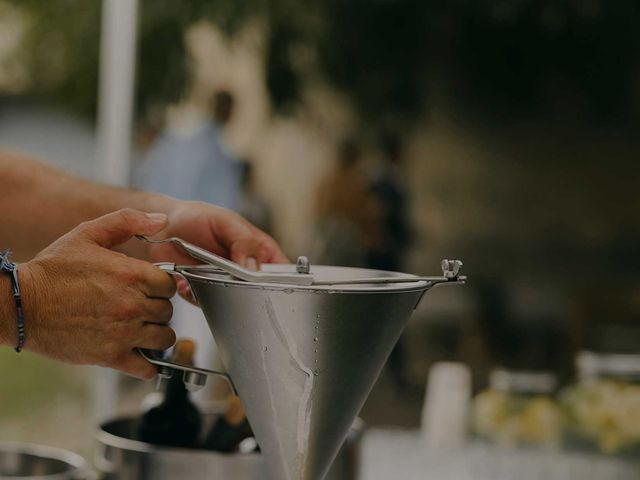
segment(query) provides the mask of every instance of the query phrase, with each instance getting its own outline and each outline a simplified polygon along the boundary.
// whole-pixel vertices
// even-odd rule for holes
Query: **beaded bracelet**
[[[24,314],[22,306],[22,302],[20,286],[18,278],[18,266],[9,260],[11,253],[10,249],[0,253],[0,272],[9,273],[11,277],[13,295],[16,306],[17,316],[18,341],[14,351],[19,352],[23,349],[25,341],[25,329]]]

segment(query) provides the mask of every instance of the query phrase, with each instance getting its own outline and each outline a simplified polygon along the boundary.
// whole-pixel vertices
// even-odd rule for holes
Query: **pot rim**
[[[124,414],[103,422],[95,429],[94,438],[102,444],[125,450],[141,453],[183,454],[185,453],[192,454],[221,455],[225,456],[228,454],[202,449],[196,449],[188,447],[172,447],[157,445],[142,441],[117,435],[106,430],[111,425],[121,422],[135,422],[139,416],[134,414]],[[226,403],[214,401],[201,406],[203,415],[207,415],[218,416],[224,413]],[[255,453],[246,453],[242,456],[251,457],[259,454]]]
[[[0,440],[0,451],[8,453],[29,455],[47,459],[60,461],[68,466],[68,469],[62,472],[43,475],[17,476],[13,475],[5,475],[0,478],[11,480],[52,479],[50,480],[68,478],[68,474],[74,474],[82,471],[87,468],[88,463],[82,456],[71,451],[65,449],[32,443],[27,442],[7,441]]]
[[[99,443],[124,450],[142,453],[182,454],[187,453],[191,455],[201,454],[206,455],[234,456],[241,455],[247,458],[260,457],[262,453],[256,452],[238,454],[238,453],[229,454],[203,449],[170,447],[155,445],[142,441],[116,435],[104,429],[118,422],[130,422],[135,421],[136,416],[130,415],[122,415],[102,423],[96,428],[94,437]],[[366,424],[360,417],[356,417],[348,435],[352,438],[360,438],[366,429]],[[220,413],[213,409],[205,408],[205,414],[219,415]]]
[[[117,448],[121,450],[131,451],[148,454],[158,453],[167,454],[182,454],[187,453],[190,455],[196,455],[200,454],[207,455],[228,455],[223,453],[201,449],[173,447],[160,446],[137,440],[116,435],[105,430],[105,427],[116,422],[130,420],[128,417],[119,417],[103,424],[95,430],[95,439],[101,444]],[[256,453],[247,453],[242,455],[248,457],[259,455]]]

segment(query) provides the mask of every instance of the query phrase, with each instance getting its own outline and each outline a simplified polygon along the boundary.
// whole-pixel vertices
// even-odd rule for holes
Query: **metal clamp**
[[[210,376],[223,377],[227,382],[235,395],[238,395],[235,387],[229,375],[225,373],[196,367],[193,366],[156,358],[150,350],[138,349],[138,352],[148,361],[158,367],[158,377],[161,379],[167,379],[172,377],[175,370],[179,370],[183,372],[183,381],[187,389],[192,393],[201,389],[206,385],[207,377]]]

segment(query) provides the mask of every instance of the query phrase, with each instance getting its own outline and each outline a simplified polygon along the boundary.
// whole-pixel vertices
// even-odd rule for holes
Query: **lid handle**
[[[249,270],[242,267],[236,263],[229,260],[176,237],[172,237],[161,240],[156,240],[138,234],[137,238],[143,241],[154,244],[171,243],[178,245],[193,258],[221,269],[235,278],[245,281],[255,283],[272,283],[309,286],[313,284],[313,275],[307,272],[303,273],[282,273],[255,271]]]

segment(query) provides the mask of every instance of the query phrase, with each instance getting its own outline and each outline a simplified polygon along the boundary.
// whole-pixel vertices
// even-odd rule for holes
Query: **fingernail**
[[[146,213],[146,216],[155,223],[163,223],[167,221],[167,215],[163,213]]]
[[[246,269],[253,271],[257,271],[257,262],[255,258],[253,257],[248,257],[246,260]]]

